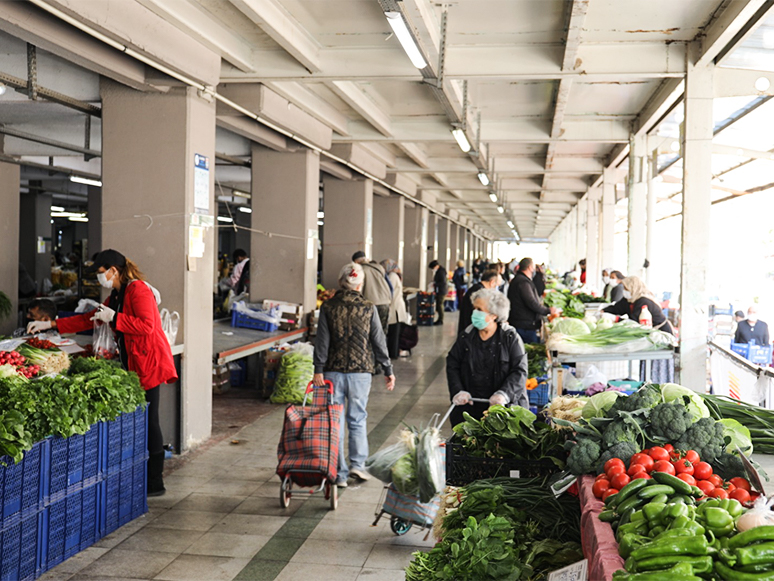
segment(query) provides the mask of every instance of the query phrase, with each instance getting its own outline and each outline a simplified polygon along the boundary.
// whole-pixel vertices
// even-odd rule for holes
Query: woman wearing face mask
[[[471,318],[472,326],[461,333],[447,356],[447,379],[451,400],[456,406],[449,417],[453,426],[463,421],[463,411],[476,418],[481,418],[490,405],[519,405],[528,409],[529,405],[526,388],[527,372],[527,357],[522,340],[514,329],[507,322],[511,302],[497,289],[482,289],[472,295],[473,312]],[[488,398],[488,403],[471,402],[471,398]]]
[[[95,320],[109,324],[115,335],[119,350],[121,364],[125,369],[136,372],[144,389],[148,406],[148,496],[158,496],[164,494],[165,490],[162,476],[164,459],[163,440],[159,420],[159,384],[172,383],[178,379],[169,343],[163,331],[158,308],[160,298],[157,291],[144,281],[144,277],[136,265],[116,250],[105,250],[95,256],[93,266],[88,270],[97,272],[97,278],[101,285],[111,291],[109,297],[97,311],[49,322],[43,321],[31,322],[27,332],[35,333],[53,328],[64,334],[92,330]]]
[[[626,277],[619,271],[610,269],[608,280],[607,279],[603,295],[606,303],[616,303],[622,299],[623,299],[623,293],[624,289],[621,282]]]

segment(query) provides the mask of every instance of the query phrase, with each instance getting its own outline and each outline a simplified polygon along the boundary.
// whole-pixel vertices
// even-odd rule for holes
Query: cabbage
[[[590,331],[594,331],[597,326],[597,324],[596,320],[593,316],[587,315],[587,316],[583,318],[583,322],[589,327]]]
[[[678,399],[686,406],[695,422],[702,418],[710,417],[710,412],[700,395],[690,389],[680,385],[671,383],[661,385],[661,390],[662,398],[665,403],[670,403]]]
[[[614,321],[608,318],[603,318],[598,321],[598,322],[596,326],[596,330],[602,330],[610,328],[614,325]]]
[[[571,336],[586,335],[590,333],[589,327],[581,320],[574,318],[561,318],[556,321],[553,328],[553,332]]]
[[[723,419],[718,422],[723,425],[723,431],[724,439],[731,438],[727,445],[729,452],[736,453],[736,446],[747,456],[751,455],[753,451],[753,446],[749,429],[736,420],[732,419]]]
[[[586,403],[581,414],[582,418],[587,419],[598,417],[605,417],[607,412],[613,405],[621,393],[617,391],[612,390],[598,393],[589,398]]]
[[[408,453],[401,457],[391,468],[392,482],[398,491],[402,494],[409,496],[415,496],[419,493],[416,471],[416,457],[415,453]]]

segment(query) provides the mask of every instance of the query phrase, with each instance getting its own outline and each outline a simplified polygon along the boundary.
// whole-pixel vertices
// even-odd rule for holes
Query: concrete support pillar
[[[325,234],[323,242],[322,285],[328,288],[338,288],[338,275],[342,266],[351,260],[352,255],[358,251],[363,251],[368,259],[380,260],[384,257],[373,255],[373,183],[371,179],[346,181],[326,174],[323,178],[323,200],[325,216]]]
[[[471,241],[471,234],[469,230],[464,230],[463,247],[463,255],[462,259],[465,265],[466,270],[469,270],[471,265],[470,255]]]
[[[598,226],[599,219],[598,215],[599,211],[599,198],[600,192],[598,188],[588,192],[586,200],[586,249],[587,271],[587,285],[593,290],[600,292],[603,288],[601,277],[601,270],[605,267],[600,267],[599,263]]]
[[[278,152],[255,145],[252,151],[252,217],[253,229],[269,233],[269,236],[253,234],[251,248],[251,300],[270,299],[302,304],[305,313],[316,309],[316,281],[319,234],[317,220],[319,201],[319,154],[306,149],[295,152]],[[328,216],[326,211],[326,235],[333,235]]]
[[[404,258],[404,286],[418,288],[423,291],[427,291],[428,270],[427,249],[429,210],[420,206],[412,206],[407,204],[405,208],[405,235]]]
[[[652,151],[651,157],[649,158],[647,188],[647,212],[646,235],[646,248],[645,257],[649,262],[655,260],[656,222],[656,208],[658,184],[655,179],[657,172],[657,149]],[[653,275],[654,269],[650,267],[645,270],[645,279],[646,285],[650,288],[653,281]]]
[[[241,249],[245,250],[250,255],[252,255],[252,251],[251,247],[252,241],[252,233],[247,229],[252,229],[252,214],[233,209],[232,207],[234,222],[239,227],[234,234],[234,248],[231,250]]]
[[[195,88],[173,88],[167,93],[142,93],[105,80],[101,88],[103,129],[102,145],[103,201],[103,246],[121,251],[138,264],[149,280],[161,292],[162,306],[181,315],[177,341],[186,345],[181,364],[182,375],[181,422],[183,448],[188,448],[208,438],[211,432],[212,293],[214,285],[215,228],[197,225],[202,219],[212,221],[217,209],[214,198],[215,136],[215,104],[198,97]],[[190,241],[201,234],[204,247],[191,246]]]
[[[456,264],[457,261],[461,259],[460,246],[460,228],[458,224],[450,223],[450,235],[449,240],[450,260],[450,264]]]
[[[586,253],[586,220],[587,204],[586,200],[581,200],[577,203],[576,226],[576,267],[580,273],[580,267],[577,263],[582,259],[586,258],[588,260]]]
[[[448,270],[453,269],[452,267],[456,266],[451,259],[451,250],[449,245],[450,241],[450,222],[445,218],[439,216],[437,217],[438,249],[438,259],[442,266]]]
[[[52,196],[35,190],[21,196],[20,209],[21,223],[19,233],[19,259],[37,285],[38,292],[42,291],[44,280],[51,278],[52,233],[51,214]]]
[[[0,214],[0,252],[2,256],[0,263],[0,290],[6,294],[12,303],[12,310],[8,318],[0,318],[0,334],[10,334],[16,329],[17,323],[18,297],[18,284],[20,229],[20,165],[0,162],[0,202],[4,210]]]
[[[387,258],[395,260],[403,271],[404,266],[404,240],[405,218],[405,198],[398,196],[385,197],[379,196],[373,196],[374,215],[378,218],[374,221],[374,236],[373,254],[375,260],[380,261]]]
[[[647,219],[648,165],[647,136],[643,135],[638,136],[632,135],[630,139],[629,170],[627,186],[628,194],[628,254],[627,275],[633,275],[644,278],[644,265],[646,245],[646,223]]]
[[[706,390],[707,366],[707,308],[708,302],[707,279],[710,241],[711,175],[713,124],[713,87],[714,63],[696,67],[694,63],[700,52],[700,42],[693,42],[687,52],[687,67],[685,97],[685,123],[683,137],[683,192],[680,321],[680,383],[702,393]]]
[[[96,253],[102,251],[102,188],[98,186],[87,186],[88,199],[87,204],[87,212],[89,220],[88,225],[88,244],[87,253],[84,259],[89,259]]]
[[[604,168],[601,201],[601,212],[599,221],[601,268],[610,268],[621,269],[623,265],[614,264],[615,260],[615,215],[616,193],[616,172],[615,168]]]

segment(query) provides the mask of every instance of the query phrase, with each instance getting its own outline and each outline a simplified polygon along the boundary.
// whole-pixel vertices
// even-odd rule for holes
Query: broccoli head
[[[696,451],[702,460],[711,463],[722,454],[724,447],[724,442],[723,425],[710,418],[702,418],[688,428],[686,432],[674,443],[675,448],[682,450],[687,450],[692,449]]]
[[[654,407],[661,402],[661,397],[659,391],[650,385],[646,385],[633,394],[627,397],[618,397],[613,405],[608,411],[607,417],[616,417],[618,411],[633,412],[642,409],[649,409]]]
[[[684,434],[691,425],[693,420],[691,412],[683,405],[679,403],[663,403],[657,405],[652,411],[650,415],[651,429],[651,433],[655,436],[666,439],[667,442],[675,442]]]
[[[623,442],[614,445],[604,452],[599,459],[597,468],[597,472],[602,472],[605,463],[612,458],[618,458],[628,465],[632,456],[640,451],[639,446],[634,443],[628,442]]]
[[[602,435],[602,444],[604,448],[608,448],[620,443],[627,442],[637,444],[641,432],[635,423],[639,424],[638,420],[628,421],[623,418],[618,418],[610,423]]]
[[[745,468],[743,463],[739,456],[727,452],[723,452],[711,463],[715,473],[725,480],[745,474]]]
[[[601,450],[598,443],[590,439],[580,439],[576,445],[571,449],[567,460],[567,468],[573,475],[580,475],[593,472],[596,466]]]

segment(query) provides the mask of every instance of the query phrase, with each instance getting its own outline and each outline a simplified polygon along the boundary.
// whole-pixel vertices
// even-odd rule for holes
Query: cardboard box
[[[276,307],[280,309],[280,320],[279,329],[284,330],[294,330],[300,328],[303,318],[303,307],[298,304],[265,299],[262,305],[264,309],[268,310]]]
[[[220,394],[228,390],[231,386],[231,372],[229,369],[228,365],[215,365],[212,369],[212,385],[213,393]]]

